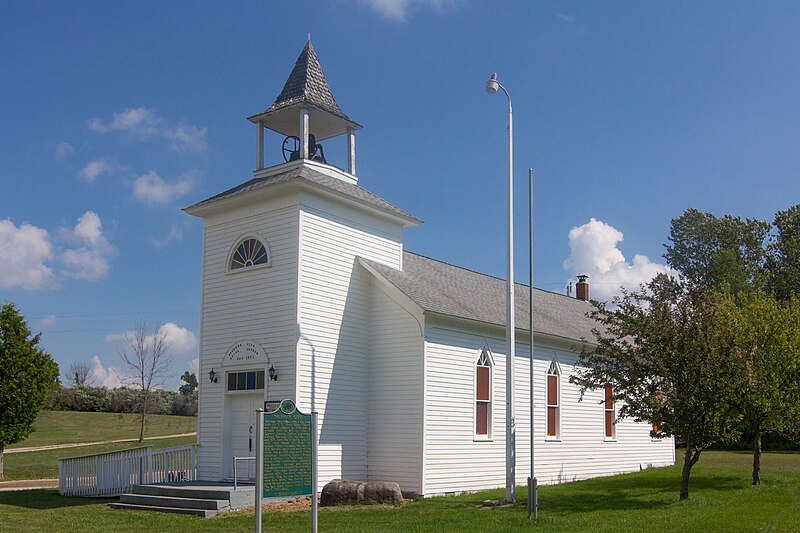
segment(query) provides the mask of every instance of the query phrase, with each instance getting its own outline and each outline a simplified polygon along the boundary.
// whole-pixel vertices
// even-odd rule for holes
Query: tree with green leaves
[[[736,420],[731,398],[736,376],[731,360],[734,352],[734,340],[718,331],[718,309],[703,293],[693,290],[684,282],[661,274],[641,289],[615,298],[612,306],[597,302],[591,316],[600,324],[595,330],[595,346],[584,349],[577,364],[582,368],[570,380],[581,387],[581,393],[613,383],[613,399],[622,404],[617,416],[655,425],[654,436],[663,437],[674,436],[685,443],[680,492],[680,500],[688,499],[690,473],[704,449],[715,443],[736,437]]]
[[[185,396],[190,396],[197,390],[198,386],[198,382],[195,373],[191,373],[186,370],[180,379],[185,383],[179,387],[179,393]]]
[[[800,337],[797,333],[797,326],[800,322],[800,301],[794,298],[782,304],[771,295],[761,291],[753,291],[735,296],[728,294],[714,299],[718,310],[720,332],[734,341],[734,350],[731,362],[736,370],[736,383],[733,389],[733,404],[744,428],[753,438],[753,460],[752,485],[758,485],[761,481],[761,471],[762,435],[766,432],[780,433],[793,428],[800,410]]]
[[[800,293],[800,205],[796,205],[785,210],[776,213],[773,225],[774,229],[767,250],[767,268],[769,289],[779,299],[784,301],[789,299],[792,295]]]
[[[59,385],[59,368],[50,355],[38,346],[41,334],[33,336],[24,318],[12,303],[5,303],[0,309],[0,480],[4,478],[3,465],[3,455],[5,446],[16,443],[28,436],[33,430],[33,425],[39,413],[44,407],[50,392]]]
[[[681,216],[672,220],[669,240],[664,257],[671,268],[675,269],[689,286],[695,288],[728,286],[734,292],[745,289],[753,284],[760,286],[763,282],[763,273],[766,254],[765,245],[770,227],[767,222],[757,219],[743,219],[729,215],[720,217],[691,208],[686,210]]]

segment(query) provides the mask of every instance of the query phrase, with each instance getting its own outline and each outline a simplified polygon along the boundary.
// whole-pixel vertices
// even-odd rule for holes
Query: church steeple
[[[348,135],[348,172],[355,176],[355,151],[354,132],[362,127],[342,112],[332,95],[315,51],[309,39],[296,61],[293,69],[276,100],[265,111],[247,118],[257,126],[257,171],[264,167],[263,144],[263,127],[287,136],[297,138],[298,144],[297,159],[308,159],[313,157],[315,142],[344,134]]]

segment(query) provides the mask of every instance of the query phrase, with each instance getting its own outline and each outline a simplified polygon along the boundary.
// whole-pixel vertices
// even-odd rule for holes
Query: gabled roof
[[[200,207],[204,207],[223,200],[244,195],[283,183],[296,182],[312,183],[336,195],[346,197],[360,203],[374,207],[379,210],[401,218],[411,225],[420,225],[422,221],[374,194],[356,185],[322,173],[297,163],[291,168],[284,172],[265,177],[255,178],[188,207],[183,210],[191,213]]]
[[[479,273],[409,252],[404,252],[402,271],[383,264],[361,258],[364,263],[417,304],[424,312],[464,319],[500,326],[505,326],[505,280]],[[590,303],[563,295],[534,288],[534,333],[580,341],[595,342],[592,328],[597,326],[596,322],[586,315],[593,307]],[[516,283],[515,288],[515,320],[517,329],[527,331],[529,326],[529,293],[527,285]]]

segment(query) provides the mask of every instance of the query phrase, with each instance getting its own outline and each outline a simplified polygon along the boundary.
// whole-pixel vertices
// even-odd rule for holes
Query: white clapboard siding
[[[370,294],[369,343],[368,451],[367,455],[368,479],[378,481],[396,481],[403,491],[421,493],[422,435],[422,333],[416,319],[384,293],[377,281],[372,279]]]
[[[263,200],[257,207],[249,206],[204,219],[202,318],[202,338],[200,352],[198,434],[199,450],[198,475],[200,479],[221,479],[223,471],[225,375],[222,363],[225,354],[235,342],[245,339],[257,341],[267,352],[271,363],[279,372],[279,381],[269,383],[268,399],[275,400],[294,397],[295,318],[296,314],[298,220],[298,205],[288,205],[284,199],[281,203]],[[256,234],[268,243],[272,266],[231,273],[227,272],[227,263],[232,248],[244,234]],[[218,383],[211,384],[207,376],[213,367],[218,376]]]
[[[368,378],[369,284],[370,275],[355,260],[359,256],[400,268],[402,252],[402,227],[369,214],[343,208],[338,202],[305,194],[301,201],[300,226],[300,251],[298,373],[297,405],[303,410],[315,410],[320,414],[319,456],[320,484],[335,478],[367,479]]]
[[[505,486],[505,344],[502,331],[491,333],[468,333],[450,326],[426,328],[426,344],[425,495]],[[602,391],[589,391],[579,403],[579,388],[569,383],[569,376],[574,373],[577,356],[568,346],[540,345],[537,338],[534,370],[535,474],[540,483],[547,484],[638,470],[649,465],[665,465],[674,463],[674,444],[672,439],[654,440],[649,437],[650,425],[621,420],[616,427],[616,441],[607,441],[604,437]],[[522,486],[530,473],[529,342],[518,342],[516,346],[515,379],[516,429],[516,482]],[[492,371],[492,438],[488,440],[474,439],[474,363],[485,342],[491,348],[494,364]],[[561,419],[559,440],[550,440],[545,437],[546,421],[545,387],[547,371],[554,357],[558,360],[561,370]]]

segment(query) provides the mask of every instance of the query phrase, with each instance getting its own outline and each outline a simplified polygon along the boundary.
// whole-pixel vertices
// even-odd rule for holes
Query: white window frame
[[[224,371],[224,375],[223,390],[226,395],[255,394],[260,393],[265,394],[268,386],[268,382],[269,378],[268,373],[265,368],[259,368],[230,368]],[[264,372],[264,387],[260,389],[257,388],[253,389],[229,390],[228,385],[229,374],[233,373],[238,374],[249,372]]]
[[[473,415],[472,420],[473,440],[477,442],[489,442],[493,441],[493,394],[494,390],[493,383],[493,377],[494,361],[491,352],[487,346],[484,346],[473,360],[473,400],[472,405]],[[487,409],[487,434],[477,434],[477,403],[484,400],[478,400],[478,366],[483,367],[488,367],[489,371],[489,397]],[[488,365],[481,365],[481,359],[485,353]]]
[[[272,265],[272,253],[267,240],[262,236],[256,233],[246,233],[241,235],[234,241],[234,245],[231,247],[227,256],[225,267],[225,274],[236,274],[264,268],[270,268]],[[250,239],[254,239],[260,242],[267,254],[267,262],[263,264],[247,266],[233,269],[231,267],[231,263],[234,255],[241,244]]]
[[[545,432],[545,441],[557,442],[561,440],[561,430],[562,392],[562,373],[559,362],[554,357],[551,362],[545,375]],[[555,435],[548,435],[548,424],[549,410],[552,406],[548,403],[549,395],[549,376],[555,375],[557,384],[555,427]]]

